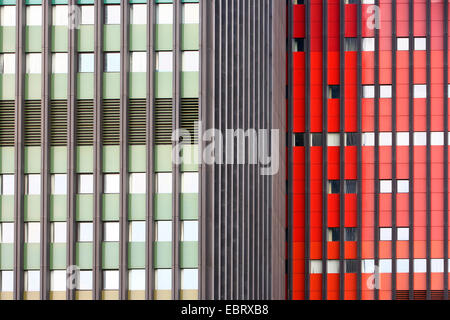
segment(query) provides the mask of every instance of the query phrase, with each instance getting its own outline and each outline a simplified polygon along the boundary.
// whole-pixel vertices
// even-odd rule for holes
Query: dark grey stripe
[[[374,180],[375,184],[374,203],[374,251],[375,265],[379,267],[379,195],[380,191],[379,166],[379,99],[380,95],[379,76],[379,30],[375,28],[375,33],[374,76],[374,82],[375,94],[374,107],[375,111],[374,118],[375,140],[374,160],[375,166],[375,171]],[[379,288],[375,287],[374,292],[374,296],[375,300],[379,300]],[[375,0],[375,5],[379,8],[379,0]]]
[[[357,276],[357,299],[362,300],[362,99],[361,101],[362,94],[362,55],[361,50],[362,40],[361,36],[362,24],[361,20],[362,14],[362,5],[358,0],[357,7],[357,133],[357,179],[358,177],[357,186],[358,191],[357,196],[357,227],[358,231],[357,248],[358,271]]]
[[[410,0],[409,5],[409,299],[414,300],[414,111],[413,88],[413,81],[414,83],[413,72],[414,59],[413,50],[413,27],[414,17],[413,13],[414,7],[414,2]]]
[[[430,99],[431,93],[431,40],[430,36],[431,28],[430,14],[431,16],[430,0],[426,0],[426,61],[427,65],[426,78],[427,91],[426,106],[426,128],[427,132],[426,134],[427,138],[426,153],[426,260],[426,296],[427,300],[431,300],[431,225],[431,131],[431,101]]]
[[[443,214],[444,224],[444,294],[444,300],[448,300],[448,270],[449,266],[448,261],[448,190],[448,121],[448,1],[444,1],[444,14],[443,12],[444,20],[443,24],[444,30],[443,38],[444,44],[443,54],[444,64],[443,62],[444,70],[444,89],[444,104],[443,102],[444,110],[444,159],[444,171],[443,176],[444,188],[443,186],[444,196]]]

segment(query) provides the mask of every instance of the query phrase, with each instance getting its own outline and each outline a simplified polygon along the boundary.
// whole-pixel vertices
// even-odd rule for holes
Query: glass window
[[[293,49],[292,47],[293,52],[303,52],[305,51],[304,46],[304,38],[293,38]]]
[[[25,176],[25,191],[27,195],[39,195],[41,190],[41,178],[40,174],[29,174]]]
[[[374,146],[375,142],[375,138],[374,133],[363,133],[362,138],[362,146]]]
[[[346,227],[344,230],[345,234],[344,232],[345,237],[345,241],[357,241],[358,237],[358,228],[352,227]]]
[[[14,243],[14,223],[0,223],[0,237],[1,243]]]
[[[391,146],[392,144],[392,133],[390,132],[381,132],[379,135],[379,145],[382,146]]]
[[[119,222],[106,222],[103,224],[104,236],[104,241],[107,242],[119,242],[120,236],[120,230],[119,226],[120,226]]]
[[[392,259],[380,259],[379,261],[380,267],[379,272],[382,273],[392,273]]]
[[[78,175],[78,193],[81,194],[92,194],[93,192],[93,175],[91,174],[82,174]]]
[[[328,137],[327,138],[328,142],[328,146],[340,146],[340,134],[338,133],[328,133]]]
[[[147,5],[145,4],[131,4],[130,7],[130,24],[140,24],[144,25],[147,24]]]
[[[426,98],[427,96],[427,86],[424,84],[420,84],[422,85],[415,85],[413,86],[414,92],[414,98]]]
[[[31,26],[38,26],[42,25],[42,6],[38,5],[31,5],[26,7],[26,25]]]
[[[30,243],[39,243],[40,241],[40,232],[41,226],[39,222],[27,222],[29,223],[25,223],[25,227],[26,237],[25,242]]]
[[[409,50],[409,39],[407,38],[397,38],[397,50],[401,51],[405,51]]]
[[[146,52],[131,52],[130,55],[130,72],[146,72],[147,64],[147,56]]]
[[[120,24],[120,5],[105,5],[105,9],[104,7],[105,13],[105,19],[104,17],[105,22],[103,23],[108,24]]]
[[[129,193],[132,194],[145,194],[146,192],[146,173],[130,173],[129,178],[129,184],[130,182],[129,190],[130,188]]]
[[[391,241],[392,239],[392,228],[380,228],[380,240],[383,241]]]
[[[159,269],[155,270],[155,289],[158,290],[171,290],[172,286],[172,270],[170,269]]]
[[[392,193],[392,181],[390,180],[381,180],[380,183],[380,193]]]
[[[181,174],[182,185],[181,188],[181,193],[198,193],[198,172],[186,172]]]
[[[39,291],[40,289],[40,271],[36,270],[28,270],[30,271],[25,271],[24,275],[24,279],[25,291],[32,292]]]
[[[339,99],[340,97],[340,86],[338,85],[328,85],[328,98],[331,99]]]
[[[141,269],[136,269],[134,270],[129,270],[129,288],[127,288],[131,291],[135,291],[137,290],[141,291],[144,291],[146,286],[145,277],[145,270]]]
[[[104,177],[104,193],[107,194],[115,194],[120,192],[120,174],[105,174]]]
[[[103,289],[106,290],[118,290],[119,288],[119,271],[117,270],[106,270],[108,271],[103,271]]]
[[[95,58],[93,53],[80,53],[79,56],[78,72],[83,73],[93,73],[94,71],[94,64]]]
[[[172,72],[173,68],[172,52],[168,52],[162,51],[156,53],[156,71],[161,72]]]
[[[362,4],[375,4],[375,0],[362,0]]]
[[[374,51],[375,49],[375,39],[373,38],[362,38],[362,51]]]
[[[66,195],[67,193],[67,174],[55,174],[51,176],[51,193],[55,195]]]
[[[328,228],[328,241],[340,241],[340,228],[339,228],[333,227],[335,228]]]
[[[51,224],[51,242],[56,243],[66,243],[67,240],[66,235],[67,227],[66,222],[54,222],[52,223]]]
[[[364,85],[363,88],[363,98],[374,98],[375,96],[375,90],[373,85]]]
[[[392,98],[392,86],[390,85],[381,85],[380,88],[380,98]]]
[[[427,269],[426,260],[427,259],[414,259],[414,272],[417,273],[425,273]]]
[[[69,18],[68,11],[68,6],[66,5],[53,5],[52,8],[52,22],[54,26],[67,26],[68,24],[68,16]]]
[[[334,274],[339,273],[339,260],[327,260],[327,273],[330,274]]]
[[[358,267],[359,261],[357,260],[345,260],[345,273],[357,273],[358,271]]]
[[[157,4],[156,7],[156,23],[159,24],[173,24],[173,5],[171,4]]]
[[[426,132],[414,132],[414,145],[419,146],[426,146],[427,144],[427,139]]]
[[[146,222],[144,221],[133,221],[129,223],[130,232],[129,230],[129,241],[132,242],[145,242],[146,240]]]
[[[52,56],[52,73],[57,74],[64,73],[68,73],[68,54],[66,53],[53,53]]]
[[[95,22],[95,15],[94,6],[92,5],[81,5],[81,24],[86,25],[93,25]]]
[[[313,274],[321,274],[323,272],[322,269],[322,261],[320,260],[310,260],[310,273]]]
[[[409,259],[397,259],[397,273],[409,273]]]
[[[66,271],[64,270],[55,270],[50,272],[50,290],[53,291],[65,291],[66,289]]]
[[[183,51],[182,54],[182,71],[189,72],[194,72],[199,71],[199,51]]]
[[[88,222],[77,223],[78,227],[78,242],[92,242],[93,240],[93,223],[89,222]]]
[[[422,37],[423,38],[414,38],[414,50],[426,50],[426,46],[427,42],[426,43],[426,38]]]
[[[294,142],[294,146],[298,147],[301,146],[305,146],[305,137],[304,133],[294,133],[294,139],[293,137]]]
[[[344,50],[347,51],[357,51],[357,38],[351,37],[346,37],[344,40]]]
[[[198,222],[196,221],[184,221],[182,222],[181,235],[181,241],[198,241]]]
[[[409,146],[409,133],[407,132],[398,132],[397,135],[397,146]]]
[[[444,260],[442,259],[431,259],[431,272],[442,273],[444,272]]]
[[[323,145],[322,138],[322,133],[311,133],[310,136],[310,145],[313,146],[321,146]]]
[[[15,182],[14,175],[3,175],[1,176],[2,188],[2,195],[14,195],[15,191]]]
[[[197,3],[186,3],[182,5],[182,23],[185,24],[198,24],[199,22],[199,4]]]
[[[105,53],[104,58],[105,56],[105,72],[120,72],[120,53]]]
[[[196,269],[182,269],[181,272],[181,290],[197,290],[198,288],[198,270]]]
[[[442,132],[431,132],[431,145],[435,145],[442,146],[444,145],[444,133]]]
[[[157,173],[156,176],[156,193],[172,193],[172,173]]]
[[[171,242],[172,240],[172,221],[157,221],[155,225],[156,226],[155,231],[156,232],[155,237],[156,241],[163,242]]]
[[[365,259],[367,260],[362,260],[362,273],[374,273],[375,271],[375,264],[373,259]]]
[[[93,283],[92,271],[85,271],[81,270],[79,273],[79,285],[78,289],[81,290],[92,290],[92,281]]]
[[[409,228],[397,228],[397,240],[400,241],[408,241],[409,239]]]
[[[397,180],[397,193],[408,193],[409,191],[409,180]]]
[[[15,54],[13,53],[9,54],[0,54],[0,73],[5,74],[15,74],[15,66],[16,68],[15,61]]]
[[[0,271],[0,277],[1,281],[0,286],[1,284],[0,291],[1,292],[13,292],[13,290],[14,276],[13,278],[14,272],[12,271]]]
[[[345,193],[348,194],[356,194],[357,192],[357,180],[346,180],[345,183]]]
[[[338,180],[329,180],[328,183],[328,193],[331,194],[339,194],[340,192],[340,181]]]
[[[13,5],[4,5],[0,7],[0,25],[3,26],[15,26],[16,24],[16,7]]]
[[[41,53],[30,53],[26,54],[26,73],[29,74],[37,74],[41,73],[41,67],[42,63],[41,58]]]

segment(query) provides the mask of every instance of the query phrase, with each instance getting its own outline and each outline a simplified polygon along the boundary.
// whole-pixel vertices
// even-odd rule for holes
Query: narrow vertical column
[[[414,25],[414,1],[410,1],[409,4],[409,300],[414,300],[414,95],[413,87],[414,79],[413,69],[414,63],[413,45],[414,39],[413,35]]]
[[[444,228],[444,271],[447,271],[449,267],[448,260],[448,242],[449,238],[448,231],[448,178],[448,132],[448,17],[448,1],[444,1],[444,19],[443,24],[444,30],[443,37],[444,41],[443,56],[444,62],[443,64],[444,68],[443,73],[444,71],[443,88],[444,92],[443,96],[444,118],[444,158],[443,186],[444,198],[443,210]],[[448,300],[448,272],[444,272],[444,300]]]
[[[15,228],[14,235],[14,300],[22,300],[24,296],[24,274],[23,270],[24,266],[24,194],[24,116],[25,64],[25,0],[17,0],[16,5],[16,36],[15,59],[16,63],[15,70],[15,118],[14,122],[15,128],[15,138],[14,142],[15,154],[15,168],[14,213]]]
[[[431,5],[430,0],[426,0],[426,137],[427,141],[426,148],[426,299],[431,301],[431,40],[430,36],[431,30]],[[409,46],[413,46],[412,42]],[[448,273],[447,269],[444,273]]]
[[[41,130],[41,181],[40,224],[41,231],[40,238],[40,300],[46,300],[49,298],[50,282],[49,277],[50,273],[49,266],[50,261],[49,252],[49,230],[50,224],[49,220],[50,182],[50,176],[49,169],[50,161],[49,157],[50,117],[50,98],[51,84],[50,79],[52,70],[51,65],[51,43],[50,39],[51,35],[52,15],[52,6],[50,1],[45,1],[42,5],[42,71],[41,102],[41,115],[42,119]]]
[[[357,6],[357,179],[358,177],[357,186],[357,227],[358,231],[357,246],[357,258],[358,262],[357,285],[357,300],[362,300],[362,98],[362,52],[361,54],[362,44],[361,32],[362,28],[362,6],[360,1],[358,1]]]
[[[375,110],[374,115],[374,132],[375,138],[374,157],[375,169],[374,176],[374,254],[375,266],[379,266],[379,203],[380,186],[379,171],[379,113],[380,115],[379,104],[380,91],[379,80],[379,51],[380,47],[379,40],[379,30],[375,27],[375,43],[374,66],[374,88],[375,92],[374,107]],[[374,287],[374,299],[379,301],[379,287]],[[375,5],[379,8],[379,0],[375,0]]]

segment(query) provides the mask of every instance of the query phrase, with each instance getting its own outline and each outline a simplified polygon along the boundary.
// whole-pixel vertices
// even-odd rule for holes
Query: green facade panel
[[[160,194],[156,193],[155,195],[154,193],[154,219],[158,221],[159,220],[171,220],[172,218],[172,194]]]
[[[180,268],[198,268],[198,242],[180,242]]]
[[[3,174],[13,174],[15,166],[14,163],[15,156],[14,151],[14,147],[0,147],[0,173]]]
[[[14,100],[15,98],[15,75],[13,74],[1,74],[0,77],[0,100]]]
[[[145,249],[145,242],[133,242],[128,244],[128,250],[129,248],[128,257],[128,268],[131,269],[140,269],[145,268],[145,260],[146,256]]]
[[[66,244],[64,243],[51,243],[50,246],[50,269],[53,270],[62,270],[66,269]]]
[[[42,50],[42,32],[41,34],[42,28],[39,26],[26,26],[25,52],[41,52]]]
[[[198,194],[194,194],[182,193],[180,196],[180,216],[182,220],[194,220],[198,219],[198,209],[199,211],[198,202]]]
[[[120,25],[104,25],[104,32],[103,36],[104,46],[103,48],[105,52],[119,52],[120,50]]]
[[[67,173],[67,147],[61,146],[53,146],[51,147],[50,148],[50,172],[53,173]]]
[[[78,51],[81,52],[94,52],[95,36],[95,32],[94,25],[81,25],[78,31]]]
[[[40,220],[40,203],[41,199],[40,195],[24,195],[24,221],[29,222],[39,222]]]
[[[103,98],[106,99],[119,99],[120,97],[120,73],[114,73],[116,72],[112,73],[104,73],[103,76]]]
[[[116,145],[118,146],[103,146],[103,172],[106,173],[119,173],[120,169],[120,146]]]
[[[154,149],[155,172],[171,172],[172,170],[172,162],[169,160],[172,159],[172,146],[170,145],[156,145],[155,144]]]
[[[117,242],[103,242],[102,245],[102,263],[103,269],[119,269],[119,243]]]
[[[77,194],[76,197],[76,220],[80,222],[87,221],[93,221],[94,201],[94,196],[91,194]]]
[[[78,146],[77,148],[76,161],[76,169],[77,173],[93,173],[93,147],[91,146]]]
[[[129,213],[129,220],[134,221],[144,221],[146,217],[146,194],[130,194],[129,197],[129,201],[128,206],[129,210],[128,215]]]
[[[77,99],[93,99],[94,97],[94,73],[78,73],[77,76]]]
[[[93,243],[91,242],[85,242],[81,243],[76,243],[76,265],[81,269],[88,269],[86,270],[92,269],[93,265]]]
[[[146,98],[147,90],[146,91],[147,74],[142,72],[137,73],[133,72],[129,74],[129,97],[132,98],[137,99],[141,99]]]
[[[120,209],[120,195],[118,194],[104,194],[102,195],[103,205],[103,221],[119,221]]]
[[[68,74],[64,74],[60,73],[62,74],[52,74],[51,77],[51,99],[58,99],[62,100],[63,99],[67,99],[67,92],[68,84],[67,80]]]
[[[170,242],[154,242],[154,268],[171,268],[172,266],[172,243]]]
[[[41,81],[42,75],[40,74],[25,74],[25,99],[30,100],[36,100],[41,99]]]
[[[0,196],[0,211],[1,209],[0,216],[0,222],[13,222],[14,220],[14,196],[12,195],[4,195]]]
[[[172,72],[155,72],[155,98],[171,98],[173,93],[172,90],[173,77]]]
[[[184,145],[182,151],[182,157],[183,161],[181,165],[181,171],[184,172],[197,172],[199,169],[199,150],[198,145]]]
[[[182,72],[181,79],[181,97],[184,98],[195,98],[199,97],[199,72]]]
[[[129,147],[129,172],[133,173],[146,172],[146,146],[142,145],[132,145],[130,146]]]
[[[50,195],[50,220],[53,221],[62,221],[62,222],[67,220],[67,196],[65,195]]]
[[[40,268],[40,244],[38,243],[25,243],[24,246],[24,269],[27,270],[39,270]]]
[[[68,50],[68,27],[64,26],[52,26],[52,35],[51,40],[52,52],[67,52]]]
[[[24,150],[24,159],[25,157],[24,166],[24,172],[29,174],[33,174],[40,173],[41,167],[41,147],[38,147],[34,146],[32,147],[25,147]]]
[[[130,25],[129,38],[129,50],[132,51],[146,51],[147,41],[147,32],[146,34],[147,25],[142,25],[132,24]]]
[[[199,50],[199,24],[182,24],[182,35],[181,46],[182,50]]]
[[[0,270],[13,270],[14,264],[14,244],[10,243],[0,243]]]
[[[16,28],[13,26],[3,26],[1,27],[0,28],[0,52],[11,52],[9,53],[15,52],[15,46],[16,42],[15,37]]]
[[[156,24],[155,27],[155,50],[158,51],[167,51],[172,50],[173,44],[173,25],[169,24]]]

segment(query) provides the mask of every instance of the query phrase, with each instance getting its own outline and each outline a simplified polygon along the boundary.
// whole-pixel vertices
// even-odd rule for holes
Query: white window
[[[77,223],[78,227],[78,242],[92,242],[93,240],[93,223],[89,222],[88,222]]]
[[[182,269],[181,272],[181,290],[197,290],[198,288],[198,269]]]
[[[444,133],[442,132],[431,132],[431,145],[435,145],[442,146],[444,145]]]
[[[375,0],[362,0],[362,4],[374,4],[375,2]]]
[[[339,260],[327,260],[327,273],[330,274],[334,274],[339,273]]]
[[[129,241],[132,242],[145,242],[146,240],[146,225],[145,221],[133,221],[129,223],[130,232],[129,230]]]
[[[392,239],[392,228],[380,228],[380,240],[383,241],[391,241]]]
[[[414,259],[414,272],[417,273],[422,273],[426,272],[427,268],[426,263],[426,259]]]
[[[78,175],[78,193],[81,194],[92,194],[93,192],[93,175],[91,174],[82,174]]]
[[[29,195],[39,195],[41,192],[41,178],[40,174],[30,174],[25,176],[25,184],[26,194]]]
[[[69,16],[68,11],[68,6],[66,5],[53,5],[52,8],[52,22],[54,26],[67,26],[68,24],[68,20]]]
[[[120,5],[105,5],[105,24],[120,24]]]
[[[182,7],[182,23],[185,24],[198,24],[199,22],[199,4],[197,3],[184,3]]]
[[[67,239],[66,240],[66,235],[67,227],[66,222],[55,222],[51,223],[51,242],[56,243],[66,243]]]
[[[199,71],[199,51],[183,51],[182,54],[182,71],[188,72],[192,72]]]
[[[409,259],[397,259],[397,273],[409,273]]]
[[[105,53],[104,57],[105,61],[105,72],[120,72],[120,53]]]
[[[147,56],[146,52],[131,52],[130,57],[130,72],[146,72],[147,63]]]
[[[409,239],[409,228],[398,228],[397,231],[397,240],[400,241],[408,241]]]
[[[422,85],[414,85],[413,90],[414,88],[414,98],[426,98],[427,96],[427,86],[424,84],[420,84]]]
[[[38,5],[30,5],[26,7],[26,25],[31,26],[38,26],[42,25],[42,6]]]
[[[40,232],[41,226],[39,222],[27,222],[29,223],[25,223],[25,237],[26,235],[25,242],[28,243],[39,243],[40,241]]]
[[[13,273],[14,275],[13,271],[0,271],[0,277],[1,281],[0,286],[0,292],[12,292],[13,290],[13,284],[14,282]]]
[[[117,270],[108,270],[103,272],[103,289],[106,290],[118,290],[119,288],[119,271]]]
[[[173,5],[171,4],[157,4],[156,7],[156,23],[159,24],[173,24]]]
[[[130,185],[129,188],[129,192],[132,194],[145,194],[146,192],[146,173],[131,173],[129,176],[129,181]]]
[[[51,176],[51,193],[55,195],[63,195],[67,194],[67,175],[65,174],[55,174]]]
[[[155,237],[156,241],[163,242],[171,242],[172,240],[172,221],[157,221],[155,225],[155,230],[156,232]]]
[[[173,68],[172,52],[168,52],[162,51],[156,53],[156,71],[161,72],[172,72]]]
[[[427,139],[426,132],[414,132],[414,145],[419,146],[426,146],[427,143]]]
[[[375,38],[363,38],[362,41],[362,51],[374,51],[375,49]]]
[[[0,73],[5,74],[15,74],[15,66],[16,68],[15,61],[15,54],[13,53],[11,54],[0,54]]]
[[[426,50],[426,46],[427,42],[426,43],[426,38],[414,38],[414,50]]]
[[[29,292],[33,292],[41,290],[40,289],[40,271],[36,270],[28,270],[30,271],[25,271],[24,275],[24,279],[25,291]]]
[[[50,290],[53,291],[65,291],[66,289],[66,271],[64,270],[53,270],[55,271],[51,271],[50,278]]]
[[[137,269],[133,270],[129,270],[129,288],[127,288],[131,291],[144,291],[146,286],[145,281],[145,270],[141,269]]]
[[[92,284],[93,280],[92,275],[92,271],[80,271],[79,274],[79,285],[78,289],[81,290],[92,290]]]
[[[181,174],[182,185],[181,188],[181,193],[198,193],[198,172],[186,172]]]
[[[0,25],[3,26],[15,26],[16,24],[16,9],[14,5],[4,5],[0,7]]]
[[[170,269],[159,269],[155,270],[155,289],[158,290],[171,290],[172,284],[172,270]]]
[[[104,241],[107,242],[118,242],[120,238],[120,233],[119,222],[106,222],[103,224],[104,232]]]
[[[2,188],[2,195],[14,195],[15,184],[14,175],[3,175],[1,176]]]
[[[409,193],[409,180],[397,180],[397,193]]]
[[[443,273],[444,271],[444,260],[442,259],[431,259],[431,272],[436,273]]]
[[[147,8],[146,4],[131,4],[130,7],[130,24],[139,24],[143,25],[147,24]]]
[[[182,222],[181,235],[181,241],[198,241],[198,222],[196,221],[184,221]]]
[[[375,96],[375,89],[373,85],[364,85],[363,88],[363,98],[374,98]]]
[[[382,273],[391,273],[392,271],[392,259],[380,259],[379,262],[380,266],[379,267],[379,272]]]
[[[52,73],[56,74],[67,73],[68,73],[68,54],[66,53],[53,53],[52,56]]]
[[[156,176],[156,193],[172,193],[172,173],[157,173]]]
[[[14,243],[14,223],[0,223],[0,242],[3,243]]]
[[[390,132],[383,132],[379,133],[379,145],[382,146],[391,146],[392,144],[392,133]]]
[[[398,132],[397,135],[397,146],[409,146],[409,133],[407,132]]]
[[[409,39],[407,38],[397,38],[397,50],[400,51],[405,51],[409,50]]]
[[[380,98],[392,98],[392,86],[390,85],[381,85],[380,88]]]
[[[367,260],[362,260],[362,273],[374,273],[375,271],[375,264],[373,259],[365,259]]]
[[[95,58],[93,53],[80,53],[79,56],[78,72],[83,73],[93,73],[94,71],[94,64]]]
[[[81,24],[84,25],[93,25],[95,22],[95,15],[94,6],[92,5],[81,5]]]
[[[116,194],[120,192],[120,174],[105,174],[104,177],[104,193],[107,194]]]
[[[374,146],[375,142],[375,138],[374,133],[363,133],[362,140],[362,145],[365,146]]]
[[[322,274],[322,261],[320,260],[310,260],[310,273],[313,274]]]
[[[340,146],[340,134],[336,133],[329,133],[327,138],[328,142],[328,146]]]
[[[380,193],[392,193],[392,181],[390,180],[381,180],[380,183]]]
[[[41,65],[42,67],[41,54],[39,53],[30,53],[26,54],[26,73],[29,74],[37,74],[41,73]]]

